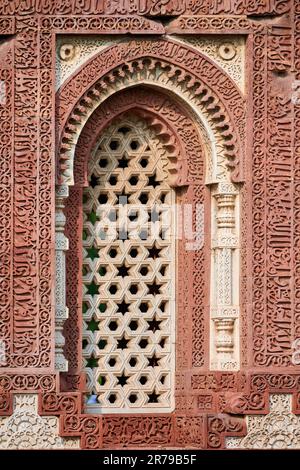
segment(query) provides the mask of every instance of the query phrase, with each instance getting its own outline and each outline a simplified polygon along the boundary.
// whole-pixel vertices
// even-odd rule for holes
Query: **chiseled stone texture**
[[[248,432],[246,436],[242,438],[233,437],[227,438],[226,443],[227,448],[250,449],[300,449],[300,417],[292,413],[292,394],[272,394],[270,397],[270,412],[266,415],[247,416],[246,419]]]
[[[38,415],[38,394],[16,394],[14,397],[14,411],[12,415],[7,417],[0,417],[0,449],[61,449],[80,448],[80,439],[74,438],[62,438],[58,436],[58,418],[54,416],[50,416],[42,417]]]

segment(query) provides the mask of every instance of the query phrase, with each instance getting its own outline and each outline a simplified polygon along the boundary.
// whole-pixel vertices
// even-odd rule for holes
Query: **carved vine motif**
[[[66,253],[66,278],[74,279],[74,282],[68,284],[68,288],[66,291],[66,301],[69,311],[69,317],[65,322],[63,331],[65,339],[64,355],[68,361],[68,373],[66,380],[69,383],[68,376],[70,374],[79,374],[81,367],[81,323],[82,299],[82,284],[81,261],[81,242],[82,232],[81,228],[82,212],[82,187],[71,187],[65,206],[66,223],[65,234],[69,241],[69,249]],[[71,390],[77,389],[77,383],[71,382]]]
[[[13,78],[13,45],[10,43],[6,43],[5,52],[2,52],[1,60],[0,79],[2,84],[1,91],[0,111],[1,115],[0,126],[1,137],[0,144],[1,163],[0,174],[1,187],[0,196],[1,211],[0,215],[1,240],[0,256],[1,260],[0,275],[1,289],[0,312],[0,322],[1,338],[6,349],[6,356],[11,350],[11,345],[12,339],[10,333],[12,325],[12,307],[11,303],[12,287],[12,261],[11,257],[12,237],[12,231],[13,225],[11,215],[11,209],[13,197],[12,191],[13,149]],[[4,366],[7,365],[6,361],[2,361]],[[3,45],[1,45],[1,52],[3,49]]]
[[[210,449],[217,449],[224,446],[225,442],[225,437],[223,436],[227,434],[234,435],[244,435],[246,428],[245,423],[242,419],[238,418],[233,418],[226,415],[219,414],[218,416],[207,416],[207,447]]]
[[[274,64],[274,57],[271,53],[265,69],[262,68],[268,49],[268,44],[273,43],[277,36],[272,37],[272,31],[269,36],[257,34],[254,38],[254,52],[258,56],[254,62],[253,97],[255,105],[253,117],[254,122],[253,145],[253,178],[256,184],[252,186],[253,208],[253,241],[255,249],[253,255],[253,299],[254,303],[253,320],[253,364],[260,366],[273,366],[278,367],[291,366],[292,351],[291,346],[299,331],[299,319],[297,315],[294,316],[291,302],[292,294],[292,225],[287,221],[293,219],[292,210],[291,185],[293,168],[291,147],[292,129],[291,100],[280,87],[280,80],[271,72],[279,67]],[[263,129],[262,122],[268,121],[268,126]],[[269,87],[265,87],[265,81],[269,81]],[[262,105],[265,99],[269,107]],[[278,154],[282,156],[278,161]],[[263,292],[267,293],[267,299]],[[265,251],[267,245],[267,256]],[[263,262],[264,269],[261,268]]]
[[[15,23],[14,18],[1,16],[0,19],[0,28],[1,34],[5,35],[9,35],[14,33],[15,29]]]
[[[232,437],[226,439],[226,448],[259,449],[300,449],[300,417],[293,415],[291,405],[291,395],[279,394],[272,394],[270,397],[270,412],[264,416],[247,416],[247,427],[248,431],[246,436],[242,438]]]
[[[85,17],[85,18],[78,21],[78,17],[69,17],[65,16],[61,17],[44,17],[41,22],[42,31],[49,31],[56,29],[66,32],[68,31],[72,32],[78,28],[82,32],[86,31],[88,33],[95,32],[99,32],[102,34],[123,34],[129,33],[138,35],[147,33],[156,34],[164,34],[165,30],[162,24],[152,21],[148,19],[136,16],[105,16],[90,18]]]
[[[293,229],[293,252],[295,257],[294,260],[294,293],[296,301],[294,303],[295,315],[296,319],[300,317],[300,303],[298,300],[300,297],[300,239],[299,235],[300,225],[300,176],[300,147],[299,143],[300,133],[299,131],[300,127],[300,112],[299,93],[298,96],[298,101],[294,107],[294,133],[293,137],[294,153],[293,159],[294,177],[294,184],[292,197],[293,199],[293,211],[295,223]],[[300,75],[300,52],[299,48],[300,40],[300,4],[295,4],[295,15],[294,20],[295,28],[295,32],[293,37],[295,45],[294,51],[294,65],[296,72],[295,77],[299,85]],[[299,410],[299,400],[297,406]]]
[[[217,17],[213,15],[204,16],[200,15],[191,17],[182,15],[179,18],[172,20],[166,28],[166,32],[170,34],[175,33],[196,34],[200,34],[205,31],[215,33],[225,34],[229,33],[248,34],[252,32],[265,31],[266,28],[262,25],[244,16],[223,16]]]
[[[224,35],[215,37],[199,35],[200,37],[193,35],[180,35],[180,41],[185,42],[194,48],[207,55],[211,58],[226,71],[226,72],[235,82],[244,93],[245,84],[244,86],[245,78],[245,62],[244,57],[245,39],[241,36],[231,34],[227,39]]]
[[[76,438],[80,437],[80,447],[84,449],[96,449],[102,447],[102,427],[100,418],[89,415],[81,414],[82,408],[82,397],[81,393],[71,393],[66,392],[62,393],[45,393],[40,395],[39,410],[39,414],[42,416],[59,416],[60,436]]]
[[[8,417],[0,417],[0,449],[46,449],[79,448],[79,440],[75,438],[63,438],[58,435],[58,418],[54,416],[43,417],[39,416],[37,408],[37,395],[23,394],[19,394],[14,396],[14,411],[12,415]]]
[[[63,82],[73,73],[74,73],[77,67],[82,65],[86,60],[97,51],[100,51],[114,43],[124,40],[122,36],[111,36],[107,37],[107,35],[94,37],[89,35],[78,35],[71,34],[67,35],[58,35],[56,41],[56,59],[55,63],[56,71],[56,91],[61,87]]]
[[[52,253],[49,249],[52,240],[51,217],[52,198],[51,193],[51,111],[51,72],[45,69],[40,73],[39,66],[43,66],[42,58],[37,55],[37,42],[38,20],[34,18],[24,18],[17,21],[17,37],[15,41],[14,116],[15,153],[12,162],[14,166],[14,230],[12,230],[14,247],[13,267],[14,285],[13,348],[7,356],[7,366],[16,367],[50,367],[50,358],[51,336],[50,330],[51,308],[51,287],[49,283],[52,271]],[[39,166],[42,175],[38,178],[37,166]],[[40,205],[36,205],[37,197]],[[40,94],[40,101],[36,98]]]
[[[3,392],[16,391],[20,391],[25,390],[29,392],[36,391],[54,391],[56,388],[56,375],[48,375],[44,374],[36,375],[24,374],[6,375],[2,374],[4,375],[0,375],[0,391]]]
[[[52,254],[50,250],[52,236],[51,221],[51,178],[52,172],[51,157],[51,108],[52,104],[51,73],[44,65],[44,55],[38,56],[37,52],[38,22],[36,18],[23,18],[14,22],[10,21],[10,28],[16,23],[17,37],[14,41],[6,42],[0,53],[10,45],[14,47],[14,77],[10,71],[12,63],[11,54],[7,50],[6,67],[2,74],[1,107],[3,128],[1,134],[4,140],[6,132],[5,149],[2,153],[2,158],[8,158],[7,165],[3,165],[2,194],[6,196],[2,206],[1,216],[8,218],[3,225],[4,229],[11,230],[10,234],[2,232],[5,241],[3,245],[2,272],[6,276],[1,280],[3,289],[2,301],[4,309],[2,318],[3,324],[1,330],[4,334],[6,353],[6,367],[50,367],[51,333],[50,329],[51,309],[51,288],[49,283],[52,275]],[[5,305],[6,295],[11,296],[12,283],[14,283],[14,305]],[[10,179],[14,173],[15,191],[9,195]],[[51,47],[45,38],[42,42],[49,54]],[[14,129],[14,158],[13,148],[9,143]],[[7,214],[14,212],[14,221]],[[37,234],[37,219],[41,230]],[[14,264],[4,273],[13,259]],[[39,166],[42,176],[37,178]],[[14,306],[14,315],[8,314]],[[14,333],[8,337],[10,327]],[[39,197],[40,207],[37,203],[37,193]],[[41,102],[38,109],[38,94]],[[10,340],[14,342],[10,349]],[[40,301],[39,307],[37,301],[38,297]],[[8,29],[6,33],[13,32]],[[36,115],[40,116],[39,122]],[[37,262],[39,257],[39,269]]]
[[[56,90],[60,88],[63,82],[90,58],[107,47],[120,42],[130,42],[130,38],[126,38],[121,35],[97,35],[93,36],[89,35],[64,34],[57,36],[56,45]],[[204,35],[202,33],[200,37],[193,35],[181,35],[176,37],[176,41],[185,42],[195,49],[211,58],[215,62],[222,67],[227,74],[231,77],[244,93],[245,83],[245,37],[237,34],[231,35],[229,39],[222,35],[218,36]],[[76,29],[74,24],[74,31]]]

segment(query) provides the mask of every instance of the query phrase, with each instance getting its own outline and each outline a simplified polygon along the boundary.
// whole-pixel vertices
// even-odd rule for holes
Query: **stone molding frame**
[[[243,156],[236,155],[235,146],[236,138],[233,131],[234,126],[230,124],[225,109],[218,96],[214,98],[214,91],[204,87],[189,74],[177,67],[177,72],[175,66],[163,65],[161,59],[155,63],[149,56],[153,55],[146,42],[145,46],[137,45],[141,49],[145,48],[145,57],[140,57],[141,53],[137,56],[137,60],[130,65],[127,60],[125,72],[124,66],[116,67],[102,78],[98,63],[103,61],[103,56],[108,50],[110,62],[112,57],[124,55],[124,45],[120,44],[109,47],[91,59],[64,84],[58,94],[58,101],[59,105],[57,113],[58,121],[64,107],[64,102],[68,102],[69,116],[64,111],[63,129],[60,134],[61,143],[58,164],[58,181],[65,185],[74,183],[74,156],[80,130],[104,97],[109,96],[118,89],[124,87],[123,82],[129,83],[126,72],[129,71],[129,76],[137,76],[137,82],[144,82],[141,73],[144,68],[154,72],[160,66],[160,77],[157,82],[164,82],[175,77],[175,82],[189,90],[190,95],[199,96],[200,104],[205,104],[204,111],[208,115],[212,114],[211,123],[217,122],[217,130],[223,139],[225,148],[224,153],[227,158],[228,166],[235,168],[234,174],[239,173],[238,161],[243,162]],[[225,85],[221,89],[223,100],[228,99],[226,95],[226,83],[231,80],[221,69],[199,53],[199,72],[203,66],[206,71],[204,76],[208,76],[217,89],[220,82]],[[235,100],[235,115],[241,118],[244,114],[243,107],[243,99],[236,88],[230,92],[229,101],[232,105]],[[229,336],[234,335],[236,344],[238,344],[238,332],[236,319],[237,309],[233,309],[233,318],[227,307],[227,323],[231,325]],[[86,92],[78,99],[78,105],[72,104],[72,89],[77,87],[76,83],[84,81]],[[171,43],[173,61],[176,63],[176,53],[182,58],[182,52],[192,51],[177,43]],[[161,48],[165,49],[166,43],[161,41],[156,44],[151,41],[151,51]],[[221,342],[220,351],[224,349],[226,343],[222,340],[223,332],[218,325],[219,332],[218,336]],[[214,308],[213,324],[218,321],[221,310]],[[238,359],[238,354],[236,351],[233,368],[237,369]],[[241,128],[242,118],[239,127],[240,135],[243,136],[245,130]],[[98,71],[96,81],[93,75],[93,69]],[[231,356],[231,346],[229,352],[224,354],[224,358]],[[177,183],[184,184],[182,175]],[[88,76],[89,83],[85,81],[82,76]],[[224,77],[219,82],[215,75]],[[120,49],[120,53],[114,52],[114,49]],[[232,290],[230,283],[227,292]],[[92,89],[88,84],[94,82]],[[231,277],[230,268],[227,274]],[[184,106],[188,106],[187,99]],[[237,163],[233,162],[236,156]],[[231,257],[230,250],[227,254]],[[166,79],[160,78],[166,75]],[[191,57],[188,58],[190,64]],[[118,78],[120,83],[118,88]]]
[[[129,111],[133,112],[138,116],[146,121],[150,129],[154,129],[163,146],[170,155],[168,168],[169,182],[170,186],[186,186],[189,182],[187,171],[187,160],[186,151],[182,139],[174,127],[172,122],[165,119],[162,115],[158,116],[157,113],[159,109],[155,109],[155,98],[157,92],[154,93],[153,105],[150,99],[147,100],[147,89],[141,90],[138,88],[129,93],[123,92],[119,92],[112,96],[115,100],[109,99],[100,106],[92,115],[87,123],[78,140],[75,152],[74,167],[74,186],[81,186],[83,187],[88,185],[87,176],[87,154],[93,151],[100,134],[106,125],[114,119],[120,118]],[[113,107],[118,104],[118,108]],[[97,126],[97,121],[101,124]],[[147,107],[147,102],[150,103]]]
[[[175,148],[174,141],[177,137],[172,137],[166,126],[158,122],[163,118],[168,119],[172,118],[168,125],[173,126],[178,134],[177,156],[172,157],[174,167],[170,170],[174,172],[170,176],[170,184],[178,186],[193,184],[197,181],[201,182],[201,178],[196,169],[197,161],[201,154],[207,163],[209,148],[201,148],[201,141],[196,145],[198,132],[196,128],[192,131],[194,127],[193,121],[180,113],[175,104],[168,97],[164,97],[158,93],[151,90],[152,98],[146,89],[133,88],[118,92],[101,105],[91,116],[80,136],[77,143],[74,166],[75,172],[75,186],[81,186],[86,184],[86,155],[90,154],[101,131],[110,120],[129,109],[142,112],[138,109],[143,109],[153,112],[159,112],[159,116],[147,120],[162,137],[169,151],[173,152]],[[235,204],[234,200],[239,190],[225,180],[223,186],[220,181],[214,190],[216,198],[221,194],[234,191],[232,208]],[[238,313],[236,308],[233,315],[234,320],[230,320],[230,315],[227,314],[227,322],[231,321],[233,329],[235,329],[235,342],[238,343],[238,327],[233,325]],[[232,290],[230,283],[231,274],[238,266],[238,262],[231,270],[231,262],[225,275],[228,280],[228,293]],[[215,298],[213,311],[216,321],[220,313],[217,307],[218,298]],[[238,356],[238,349],[235,347],[235,361]],[[68,207],[73,208],[75,204],[70,203]],[[220,261],[219,271],[221,269],[222,261]],[[217,211],[211,216],[216,217]],[[231,300],[228,301],[227,305],[231,305]],[[177,160],[177,170],[174,164]],[[215,240],[215,247],[219,246]],[[214,336],[211,341],[214,345]],[[235,242],[233,249],[237,248]],[[190,133],[185,133],[188,128]],[[197,354],[201,355],[200,349]],[[141,114],[145,116],[145,111]],[[74,260],[70,263],[74,265]]]
[[[292,37],[298,45],[300,29],[300,11],[297,2],[273,0],[269,2],[242,2],[238,9],[235,1],[225,3],[206,2],[202,10],[191,12],[184,8],[181,17],[174,20],[164,29],[170,34],[246,34],[249,69],[247,91],[247,119],[249,123],[247,134],[248,145],[242,203],[242,210],[250,220],[242,220],[242,291],[254,292],[241,307],[242,325],[241,347],[242,355],[242,371],[238,373],[201,372],[177,377],[178,388],[185,391],[186,387],[193,389],[194,398],[185,402],[185,410],[197,407],[196,416],[163,419],[159,428],[155,418],[149,417],[147,424],[154,434],[144,432],[145,439],[132,441],[137,446],[197,446],[202,448],[217,449],[224,447],[224,435],[232,433],[246,434],[245,423],[235,414],[267,414],[269,393],[293,393],[293,412],[299,415],[299,367],[290,364],[290,348],[282,349],[276,342],[274,311],[274,297],[280,308],[284,307],[288,325],[294,324],[286,338],[293,339],[299,334],[299,284],[299,169],[299,105],[291,103],[290,84],[292,70],[299,70],[299,47],[293,51]],[[8,260],[16,240],[12,237],[14,224],[10,216],[12,207],[18,212],[11,190],[13,173],[11,160],[15,147],[25,141],[31,151],[27,155],[28,166],[35,164],[46,177],[42,183],[54,182],[52,172],[54,149],[53,129],[54,123],[54,57],[55,35],[60,33],[107,34],[107,23],[112,29],[112,34],[121,32],[118,25],[128,21],[135,25],[131,15],[111,19],[95,16],[89,11],[73,13],[74,1],[69,10],[53,2],[53,16],[39,16],[50,14],[43,1],[38,12],[34,13],[35,5],[27,12],[25,3],[15,0],[9,7],[1,5],[0,34],[13,34],[17,31],[18,39],[14,55],[10,48],[5,55],[7,67],[1,69],[1,79],[7,80],[7,95],[4,133],[8,150],[5,154],[6,166],[0,167],[1,181],[5,182],[1,196],[3,203],[0,218],[5,229],[3,233],[5,262],[3,306],[1,303],[1,318],[8,332],[13,328],[7,316],[18,319],[19,305],[12,311],[11,296],[16,274]],[[89,425],[83,425],[84,416],[77,412],[67,418],[67,412],[60,404],[60,390],[83,390],[79,375],[66,378],[54,374],[52,342],[49,331],[45,335],[40,344],[40,356],[21,354],[18,342],[11,338],[15,356],[1,376],[1,414],[12,414],[11,394],[20,391],[38,392],[42,399],[40,413],[47,412],[47,387],[52,388],[55,398],[50,397],[51,413],[69,424],[69,435],[85,435],[86,431],[96,429],[91,439],[83,438],[81,447],[90,448],[117,446],[121,447],[145,429],[145,420],[115,420],[104,418],[105,439],[102,444],[96,437],[102,436],[102,429],[92,416]],[[32,233],[36,232],[32,211],[38,210],[47,247],[41,253],[41,288],[37,284],[31,291],[41,290],[44,302],[41,316],[46,326],[53,315],[47,287],[52,282],[54,271],[49,263],[49,246],[54,247],[52,226],[52,239],[47,230],[50,225],[48,217],[53,217],[54,200],[47,205],[48,196],[38,202],[30,200],[25,210]],[[282,209],[288,223],[283,235],[272,222],[272,213],[284,199],[285,203]],[[36,105],[27,110],[27,123],[25,128],[17,115],[19,103],[18,94],[22,90],[23,99]],[[42,113],[42,127],[33,135],[27,124],[35,126],[34,117],[38,108]],[[279,153],[285,158],[285,172],[280,172],[274,156]],[[26,294],[26,279],[31,275],[24,271],[20,287]],[[254,14],[266,15],[264,23],[245,16]],[[33,145],[37,139],[41,144],[41,160],[37,159],[38,149]],[[12,126],[15,118],[18,135],[14,144]],[[22,298],[22,304],[32,309],[32,299]],[[274,174],[279,182],[277,193],[271,183]],[[163,424],[166,438],[158,439],[159,430]],[[285,259],[279,256],[278,248],[283,247],[286,253]],[[43,72],[36,88],[38,66]],[[35,259],[31,258],[32,271],[38,270]],[[30,65],[24,67],[24,58],[29,53]],[[288,181],[294,181],[294,186],[287,191]],[[17,65],[18,81],[13,67],[14,61]],[[151,28],[145,28],[145,34],[151,33]],[[22,12],[22,17],[9,15]],[[18,173],[20,184],[25,182]],[[270,243],[277,238],[277,246]],[[132,426],[132,432],[128,433],[128,425]],[[272,333],[272,342],[266,342]],[[33,309],[36,316],[37,308],[34,304]],[[278,15],[275,22],[271,15]],[[276,343],[276,350],[269,347]],[[260,216],[262,206],[265,214]],[[30,238],[28,246],[33,247]],[[25,82],[32,88],[24,87]],[[296,81],[300,78],[296,71]]]
[[[246,417],[247,427],[248,432],[246,436],[242,438],[234,437],[228,437],[226,440],[226,447],[238,449],[290,449],[300,449],[300,416],[294,414],[292,408],[292,394],[270,394],[269,398],[270,406],[270,410],[268,414],[264,415],[250,415]]]
[[[167,97],[155,91],[146,88],[137,89],[120,92],[108,99],[94,114],[87,123],[78,141],[76,153],[75,167],[78,171],[79,180],[71,190],[71,197],[66,202],[67,221],[70,220],[70,226],[67,222],[66,232],[73,248],[67,253],[68,265],[72,271],[72,279],[77,276],[73,267],[80,265],[81,251],[81,238],[80,217],[77,225],[72,211],[80,211],[81,189],[85,182],[85,170],[87,163],[87,158],[103,129],[117,117],[129,110],[138,110],[143,119],[147,116],[150,127],[155,125],[155,130],[162,130],[162,136],[165,140],[164,144],[168,150],[173,150],[175,140],[179,140],[180,146],[178,150],[183,149],[187,151],[190,164],[186,159],[181,160],[181,154],[185,155],[184,151],[178,152],[179,172],[174,180],[174,173],[169,174],[173,185],[178,180],[184,187],[188,184],[190,188],[185,197],[189,201],[193,202],[195,196],[200,200],[204,198],[203,189],[199,190],[201,184],[203,188],[203,176],[205,152],[201,144],[197,130],[192,120],[181,114],[180,108]],[[70,311],[74,312],[75,316],[70,317],[65,327],[65,336],[74,335],[74,325],[77,324],[77,331],[80,332],[81,315],[77,313],[77,303],[81,296],[81,286],[82,282],[79,275],[78,282],[78,289],[68,300],[75,299],[76,305],[70,307]],[[175,136],[166,131],[167,125],[173,128],[179,118],[183,128]],[[181,280],[182,284],[181,289],[187,290],[187,298],[193,299],[193,288],[188,288],[186,281]],[[187,339],[182,334],[180,359],[184,362],[184,344]],[[70,351],[74,360],[74,340],[68,342],[66,351]],[[71,370],[78,370],[79,360],[70,363]],[[193,258],[191,254],[186,253],[185,258],[190,259],[189,263],[193,263]],[[157,107],[161,112],[153,119],[152,113],[156,112]],[[190,316],[194,307],[194,302],[191,301],[190,310]],[[197,333],[206,336],[201,331],[204,327],[204,323]],[[192,354],[200,354],[201,344],[198,343],[199,350]],[[76,238],[71,233],[78,233],[80,237]],[[184,132],[188,124],[189,134]],[[187,172],[192,168],[191,175]],[[184,323],[184,318],[178,320]],[[184,239],[181,243],[183,248]],[[71,270],[68,275],[71,276]]]

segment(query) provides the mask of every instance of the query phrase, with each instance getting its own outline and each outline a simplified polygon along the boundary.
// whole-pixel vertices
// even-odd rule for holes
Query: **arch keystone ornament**
[[[0,232],[0,447],[4,449],[247,449],[299,448],[300,381],[299,354],[299,149],[300,109],[298,101],[300,10],[297,0],[176,2],[172,0],[60,2],[12,0],[0,4]]]

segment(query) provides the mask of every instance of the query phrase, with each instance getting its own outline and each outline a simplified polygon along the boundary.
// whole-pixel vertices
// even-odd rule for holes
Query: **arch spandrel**
[[[59,90],[57,101],[57,115],[64,116],[59,125],[59,148],[57,166],[57,180],[60,185],[75,186],[67,203],[67,213],[72,215],[67,219],[66,234],[72,238],[74,229],[73,207],[81,198],[82,187],[87,184],[87,162],[100,135],[113,120],[131,110],[144,119],[151,128],[155,129],[168,156],[169,181],[171,186],[188,188],[179,198],[181,204],[203,205],[205,201],[204,183],[212,187],[206,208],[206,226],[210,217],[215,221],[212,225],[212,264],[210,265],[208,244],[203,258],[202,249],[193,243],[191,253],[181,248],[178,261],[182,272],[189,270],[188,265],[193,267],[190,280],[179,278],[179,289],[190,301],[186,306],[192,335],[189,359],[185,358],[184,345],[189,342],[188,331],[185,327],[177,345],[177,370],[184,370],[188,367],[210,367],[214,370],[237,370],[239,366],[238,340],[239,330],[238,295],[233,300],[231,284],[234,270],[238,270],[238,240],[236,219],[239,190],[231,181],[240,181],[243,160],[244,118],[244,100],[237,88],[223,70],[204,56],[187,47],[173,41],[158,40],[150,41],[135,41],[126,48],[121,44],[115,45],[92,58]],[[67,253],[67,266],[80,265],[81,240],[71,242],[76,251]],[[70,311],[74,312],[66,322],[64,327],[66,339],[72,335],[72,325],[80,320],[76,306],[71,306]],[[221,220],[223,208],[229,208],[231,221],[227,229]],[[206,352],[205,339],[210,334],[211,349],[210,358]],[[228,350],[223,340],[224,332],[232,337]],[[66,351],[72,369],[73,352],[68,352],[69,344],[67,340]],[[77,299],[80,294],[82,280],[80,276],[75,280],[78,286]],[[223,277],[228,279],[225,295],[222,286]],[[106,65],[104,56],[109,49],[112,53]],[[205,296],[211,290],[210,311],[206,311],[210,300]],[[211,269],[211,289],[207,275]],[[172,53],[167,57],[166,51],[169,46]],[[67,277],[75,273],[72,267]],[[74,364],[75,370],[78,365],[78,357]],[[225,311],[227,316],[226,321],[222,319]],[[74,232],[80,233],[81,229],[77,227]],[[149,44],[156,46],[152,50]]]
[[[299,343],[299,208],[299,154],[297,150],[300,125],[299,98],[299,67],[300,5],[298,0],[239,1],[141,0],[51,0],[2,0],[0,8],[1,102],[2,202],[1,209],[3,269],[1,315],[3,329],[2,353],[0,446],[4,448],[69,447],[65,439],[59,441],[56,431],[82,449],[159,448],[221,449],[226,447],[299,448]],[[212,267],[210,299],[203,297],[201,289],[184,296],[185,315],[179,321],[178,353],[176,357],[175,410],[167,413],[87,415],[83,405],[86,383],[81,367],[81,325],[75,321],[83,314],[77,283],[81,274],[80,245],[83,190],[77,167],[77,150],[94,113],[119,92],[141,85],[159,91],[186,110],[197,130],[205,156],[206,176],[204,190],[211,205],[211,225],[207,219],[204,226],[211,244],[208,262],[204,267],[199,249],[179,259],[180,272],[191,272],[196,286],[201,286],[201,274]],[[55,70],[62,72],[64,57],[69,59],[73,51],[59,41],[65,41],[82,50],[88,42],[95,55],[89,65],[86,61],[88,54],[75,58],[73,68],[68,66],[55,83]],[[184,203],[187,195],[201,201],[202,184],[182,186],[178,182],[175,191]],[[75,74],[57,94],[57,113],[63,126],[61,149],[55,135],[55,92],[72,70]],[[238,61],[232,60],[234,35],[242,42]],[[150,118],[149,110],[140,106],[142,115],[150,125],[158,118],[156,109]],[[54,156],[58,149],[58,184],[54,203],[55,172]],[[67,364],[63,342],[67,334],[71,342]],[[220,45],[223,54],[222,73],[216,65]],[[47,415],[57,428],[51,436],[47,429]],[[38,425],[31,435],[26,434],[32,417]],[[67,300],[74,298],[68,313],[64,289],[67,284]],[[241,354],[225,361],[232,348]],[[12,422],[14,426],[8,441],[5,430]],[[115,38],[108,49],[105,38],[108,34]],[[244,95],[243,100],[229,76],[239,85]],[[185,162],[184,153],[177,154],[176,162]],[[56,273],[56,298],[52,295]],[[65,277],[64,254],[69,270]],[[177,122],[169,127],[173,136]],[[174,176],[182,172],[177,164]],[[157,16],[150,22],[147,14]],[[186,293],[183,283],[178,289]]]

